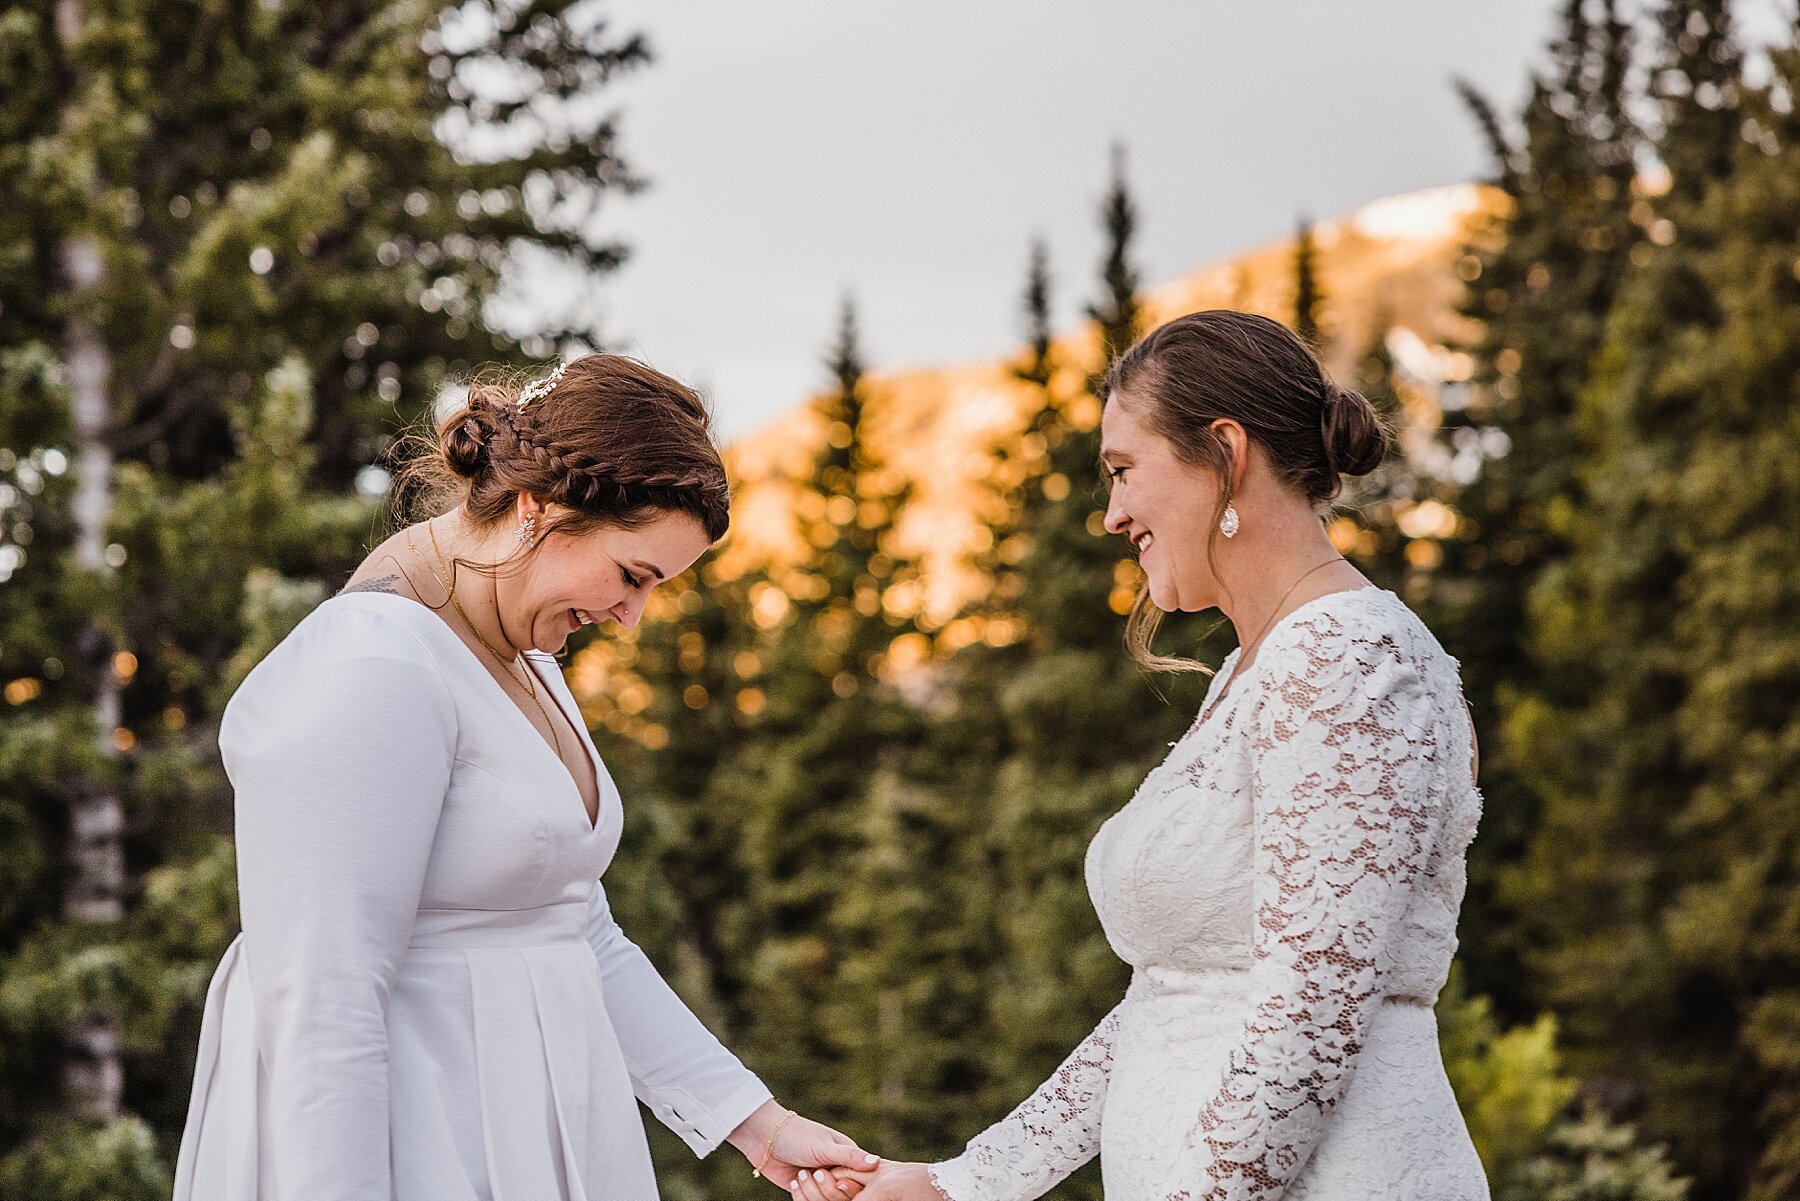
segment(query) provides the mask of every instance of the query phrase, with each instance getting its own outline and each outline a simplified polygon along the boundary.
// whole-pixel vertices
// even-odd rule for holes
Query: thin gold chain
[[[447,591],[449,599],[458,613],[484,647],[499,661],[506,665],[510,662],[500,650],[487,640],[455,596],[453,587],[433,568],[432,573],[442,587]],[[446,561],[436,540],[434,526],[428,521],[426,526],[438,564],[447,573],[451,573],[450,565]],[[535,697],[536,689],[528,681],[525,686]],[[409,529],[407,545],[411,546]]]
[[[1348,561],[1340,554],[1327,559],[1311,568],[1295,580],[1276,603],[1269,618],[1251,641],[1257,643],[1274,623],[1281,611],[1281,606],[1303,580],[1315,572],[1337,561]],[[1242,644],[1246,649],[1246,654],[1240,654],[1239,667],[1233,671],[1231,680],[1227,682],[1225,692],[1231,691],[1235,685],[1237,676],[1241,673],[1242,662],[1250,648],[1250,644]],[[1225,694],[1221,693],[1206,710],[1199,720],[1203,720],[1218,708]]]
[[[481,644],[488,650],[510,676],[512,667],[517,666],[527,679],[520,682],[537,708],[551,734],[559,759],[563,756],[556,724],[537,696],[537,690],[530,681],[532,671],[520,661],[522,655],[510,662],[485,638],[455,596],[453,584],[447,582],[416,548],[411,540],[409,527],[405,532],[405,540],[409,550],[422,561],[447,594],[456,611]],[[437,543],[433,526],[427,521],[426,528],[439,564],[447,574],[450,570]]]

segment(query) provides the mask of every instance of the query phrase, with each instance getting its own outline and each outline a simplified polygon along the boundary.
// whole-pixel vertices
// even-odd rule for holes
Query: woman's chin
[[[1198,612],[1213,606],[1215,602],[1208,600],[1203,603],[1187,602],[1178,589],[1153,577],[1148,582],[1148,591],[1152,603],[1165,614],[1180,612]]]

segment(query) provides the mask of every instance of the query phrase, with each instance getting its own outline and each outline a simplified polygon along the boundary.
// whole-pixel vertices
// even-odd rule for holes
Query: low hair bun
[[[490,444],[496,432],[495,414],[484,404],[472,404],[447,420],[440,432],[440,444],[447,463],[458,476],[469,478],[480,476],[491,462]]]
[[[1382,463],[1390,448],[1390,438],[1378,412],[1363,394],[1326,382],[1321,424],[1321,432],[1330,474],[1334,476],[1360,476],[1372,471]]]

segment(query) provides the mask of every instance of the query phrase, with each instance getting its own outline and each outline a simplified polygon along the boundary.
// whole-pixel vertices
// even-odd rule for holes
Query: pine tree
[[[1437,566],[1438,541],[1425,538],[1410,540],[1401,532],[1400,515],[1419,503],[1445,503],[1446,481],[1427,478],[1407,460],[1400,439],[1396,437],[1384,462],[1367,475],[1346,480],[1336,501],[1329,529],[1334,544],[1376,584],[1413,599],[1429,588],[1428,573]],[[1350,385],[1363,394],[1393,431],[1402,431],[1407,421],[1399,373],[1387,340],[1392,324],[1386,308],[1377,311],[1374,337],[1360,358]]]
[[[1578,523],[1574,557],[1535,595],[1539,648],[1547,663],[1592,681],[1592,700],[1578,711],[1537,702],[1520,715],[1524,746],[1543,759],[1546,822],[1518,884],[1528,899],[1555,893],[1560,909],[1541,962],[1553,996],[1567,1012],[1579,1062],[1640,1108],[1645,1128],[1674,1142],[1702,1197],[1784,1197],[1800,1182],[1794,1041],[1800,944],[1791,934],[1800,802],[1789,782],[1794,717],[1792,632],[1778,615],[1793,604],[1785,534],[1798,495],[1785,447],[1797,427],[1793,381],[1800,350],[1791,333],[1800,309],[1792,268],[1792,224],[1800,210],[1794,174],[1800,131],[1788,101],[1800,79],[1793,46],[1772,53],[1775,81],[1766,91],[1718,81],[1715,66],[1742,58],[1731,48],[1700,51],[1699,76],[1740,97],[1746,124],[1722,176],[1673,184],[1658,208],[1669,224],[1654,257],[1628,283],[1583,410],[1596,451],[1588,468],[1593,501]],[[1693,58],[1695,23],[1682,21],[1667,59]],[[1676,151],[1664,160],[1718,172],[1718,163]],[[1699,93],[1663,82],[1671,95]]]
[[[1102,271],[1103,292],[1099,300],[1088,307],[1088,314],[1098,327],[1103,365],[1109,365],[1127,350],[1139,333],[1141,310],[1138,294],[1141,284],[1140,273],[1129,256],[1137,225],[1136,205],[1127,182],[1125,146],[1118,144],[1113,147],[1109,189],[1102,203],[1102,220],[1107,239]]]
[[[791,599],[791,613],[778,628],[770,653],[774,661],[806,670],[776,673],[788,688],[770,697],[770,721],[792,727],[810,720],[831,698],[852,696],[880,678],[886,647],[895,638],[917,629],[918,565],[895,546],[895,525],[910,496],[910,486],[872,449],[868,419],[869,384],[854,303],[846,297],[826,365],[832,384],[814,408],[824,435],[809,480],[802,482],[796,510],[807,552],[800,562],[785,565],[777,582]]]
[[[1032,544],[1020,567],[1026,582],[1021,601],[1032,649],[1042,652],[1062,646],[1096,647],[1117,634],[1116,615],[1123,610],[1116,597],[1115,567],[1121,560],[1118,546],[1105,539],[1098,473],[1100,398],[1096,393],[1107,368],[1138,337],[1141,307],[1137,294],[1140,274],[1131,257],[1137,222],[1136,205],[1124,173],[1124,148],[1118,145],[1112,152],[1112,174],[1100,211],[1106,242],[1101,267],[1101,293],[1085,310],[1094,327],[1101,356],[1086,388],[1069,395],[1054,394],[1038,425],[1048,450],[1046,471],[1027,497]]]
[[[1138,577],[1124,545],[1105,536],[1098,466],[1100,399],[1094,392],[1110,361],[1142,332],[1132,243],[1138,218],[1117,151],[1111,182],[1100,212],[1107,241],[1101,264],[1099,296],[1087,308],[1100,356],[1084,387],[1056,351],[1048,334],[1049,291],[1045,256],[1034,251],[1024,293],[1027,345],[1016,374],[1042,398],[1013,456],[1000,462],[1024,474],[1011,492],[996,546],[1026,548],[1022,556],[1006,553],[1008,590],[976,607],[978,614],[1004,621],[1004,635],[959,650],[947,665],[949,699],[920,758],[929,761],[937,786],[953,796],[981,798],[980,828],[971,840],[981,857],[965,867],[986,889],[969,902],[992,921],[968,941],[992,957],[980,976],[977,1084],[953,1137],[963,1139],[1005,1112],[1035,1087],[1121,996],[1126,973],[1099,930],[1080,870],[1088,843],[1101,820],[1125,802],[1171,737],[1185,727],[1199,698],[1192,681],[1150,682],[1130,663],[1119,640]],[[1057,1195],[1097,1196],[1098,1182],[1091,1172],[1076,1175]],[[1192,636],[1177,624],[1174,637]]]
[[[186,1110],[200,995],[233,926],[228,799],[215,753],[217,713],[237,680],[356,560],[378,512],[396,419],[424,412],[446,374],[517,348],[480,324],[512,247],[537,248],[588,276],[617,262],[623,250],[567,216],[633,181],[615,151],[615,129],[571,103],[645,58],[644,46],[570,4],[546,4],[528,27],[478,5],[451,33],[432,11],[388,5],[343,10],[239,5],[184,18],[159,5],[62,2],[11,11],[0,32],[0,340],[0,466],[7,519],[0,548],[0,672],[9,704],[0,724],[0,832],[11,851],[0,886],[0,1147],[0,1191],[9,1196],[166,1196],[168,1160]],[[525,104],[478,93],[469,80],[495,68],[518,72],[541,124],[486,156],[462,156],[438,136],[485,136],[519,116]],[[553,333],[596,337],[582,322]]]
[[[1650,96],[1656,103],[1660,120],[1655,152],[1669,174],[1671,200],[1679,204],[1697,203],[1711,181],[1728,176],[1733,167],[1741,117],[1744,55],[1736,34],[1731,0],[1663,0],[1656,13],[1661,52],[1650,74]]]
[[[765,655],[751,597],[764,580],[737,565],[727,542],[657,591],[636,631],[611,630],[575,653],[572,678],[591,680],[589,703],[604,728],[602,748],[627,800],[627,840],[636,850],[608,869],[613,905],[623,928],[641,937],[678,991],[729,1042],[733,1033],[724,999],[739,992],[742,960],[730,933],[745,890],[742,856],[743,806],[713,803],[714,772],[757,737],[766,700]],[[681,1146],[672,1161],[686,1166],[692,1155]]]
[[[658,590],[636,631],[609,630],[575,652],[570,676],[601,726],[595,738],[625,798],[624,853],[608,869],[606,884],[617,919],[705,1024],[759,1072],[769,1071],[742,1004],[749,990],[768,986],[766,965],[758,959],[760,929],[745,846],[755,820],[754,791],[745,791],[743,765],[764,733],[770,664],[754,598],[772,586],[760,572],[744,570],[728,536],[723,545]],[[668,1199],[760,1196],[733,1160],[718,1155],[700,1160],[660,1123],[650,1122],[647,1130],[660,1190]],[[783,1099],[800,1106],[806,1094],[789,1092]]]
[[[830,384],[814,406],[822,439],[808,478],[797,481],[794,510],[805,552],[795,561],[768,564],[727,580],[720,555],[702,567],[704,589],[682,594],[668,630],[640,633],[633,662],[668,741],[642,757],[641,779],[663,874],[709,874],[648,926],[681,942],[672,974],[732,1044],[789,1102],[887,1145],[891,1153],[924,1152],[937,1143],[943,1098],[960,1092],[954,973],[933,968],[955,945],[964,910],[942,905],[955,874],[943,856],[970,841],[958,832],[966,818],[908,780],[902,766],[921,733],[917,710],[889,683],[888,651],[897,638],[925,641],[918,625],[918,565],[895,543],[894,528],[910,492],[871,444],[872,391],[853,303],[846,299],[826,364]],[[721,1164],[686,1165],[671,1157],[672,1185],[714,1196],[753,1196],[755,1186]]]
[[[1320,317],[1323,306],[1317,271],[1317,250],[1312,223],[1304,217],[1297,226],[1294,255],[1295,300],[1294,305],[1294,329],[1309,345],[1318,348],[1321,344],[1321,326]]]
[[[1022,299],[1022,308],[1026,321],[1028,357],[1016,373],[1020,379],[1042,388],[1048,388],[1054,364],[1051,355],[1053,335],[1051,316],[1052,284],[1048,246],[1042,238],[1033,240],[1030,253],[1027,280]]]
[[[1501,896],[1500,876],[1521,854],[1539,808],[1536,792],[1521,779],[1518,757],[1505,734],[1505,698],[1512,692],[1563,688],[1560,678],[1542,674],[1526,653],[1524,598],[1532,582],[1567,554],[1570,522],[1585,502],[1576,470],[1583,444],[1573,414],[1623,277],[1644,236],[1634,218],[1638,132],[1631,119],[1632,31],[1613,3],[1566,0],[1548,68],[1535,80],[1521,117],[1522,141],[1515,147],[1472,88],[1463,90],[1495,153],[1494,182],[1507,191],[1508,209],[1492,228],[1480,231],[1460,264],[1468,285],[1464,309],[1482,331],[1469,350],[1475,362],[1472,400],[1444,418],[1453,451],[1478,456],[1480,472],[1455,499],[1460,516],[1458,536],[1440,543],[1444,557],[1421,608],[1458,660],[1480,743],[1485,804],[1481,834],[1471,849],[1469,888],[1462,925],[1472,991],[1493,996],[1509,1020],[1528,1021],[1539,1007],[1521,963],[1526,949],[1517,916]]]
[[[970,556],[969,568],[987,583],[986,591],[965,608],[967,614],[979,619],[981,636],[1005,647],[1021,627],[1019,601],[1025,582],[1019,566],[1030,546],[1030,515],[1043,501],[1041,490],[1050,438],[1061,422],[1052,387],[1058,364],[1053,345],[1051,318],[1052,285],[1048,248],[1040,238],[1032,241],[1020,307],[1024,321],[1025,347],[1011,369],[1012,378],[1029,393],[1023,429],[1005,429],[987,449],[989,465],[975,515],[986,531],[982,546]],[[968,647],[960,668],[966,672],[981,653],[979,641]]]

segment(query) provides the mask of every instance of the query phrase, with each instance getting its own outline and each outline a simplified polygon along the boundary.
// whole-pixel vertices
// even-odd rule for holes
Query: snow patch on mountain
[[[1379,199],[1360,208],[1347,218],[1347,223],[1364,237],[1384,240],[1433,240],[1451,237],[1463,228],[1468,219],[1482,204],[1481,188],[1473,184],[1458,184],[1427,189]]]

